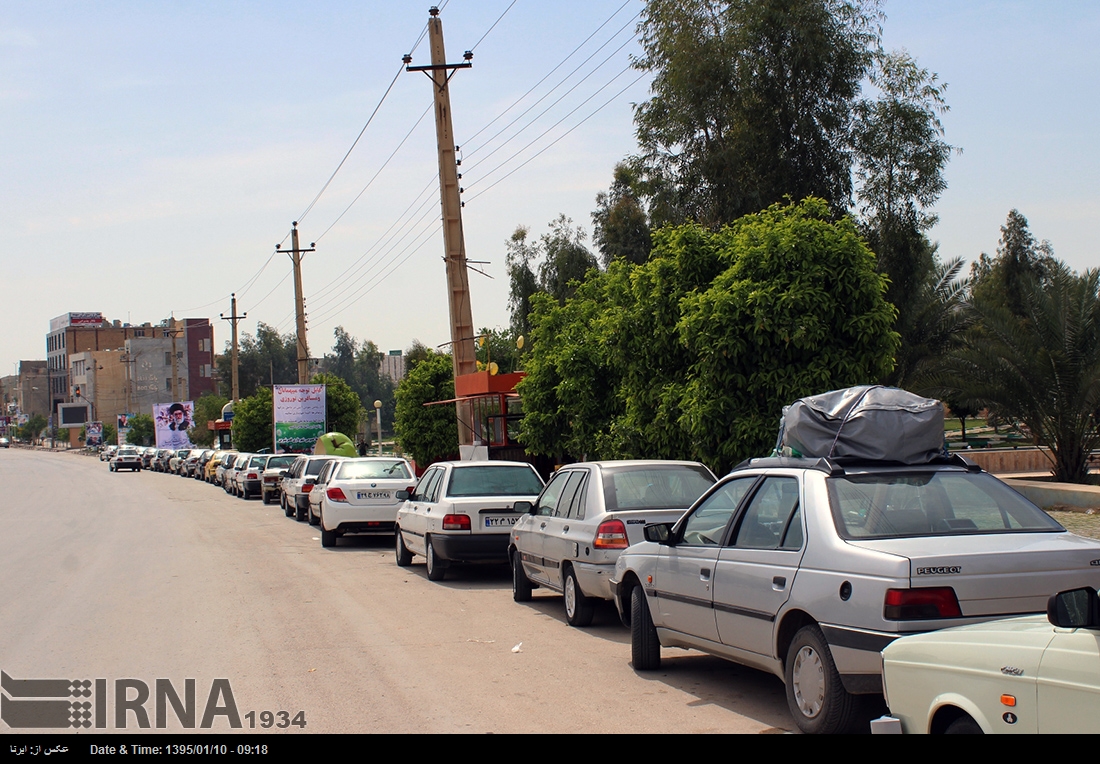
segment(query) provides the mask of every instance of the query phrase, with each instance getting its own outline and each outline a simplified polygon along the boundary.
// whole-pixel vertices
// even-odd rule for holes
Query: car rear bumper
[[[431,536],[434,552],[439,558],[455,562],[498,562],[503,563],[508,561],[508,545],[510,534],[506,533],[454,535],[438,533]]]

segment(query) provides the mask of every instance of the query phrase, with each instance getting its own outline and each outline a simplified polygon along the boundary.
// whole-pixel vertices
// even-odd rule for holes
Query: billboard
[[[103,444],[103,422],[87,422],[85,436],[85,444],[89,447],[97,447]]]
[[[90,405],[87,403],[64,403],[58,405],[58,428],[63,429],[83,426],[91,420],[90,411]]]
[[[157,448],[174,449],[193,448],[187,431],[192,427],[193,419],[194,405],[192,401],[167,404],[153,404],[153,410],[154,428]]]
[[[118,414],[116,417],[116,422],[117,442],[119,446],[127,445],[127,436],[129,432],[129,419],[132,414]]]
[[[309,452],[318,438],[325,432],[326,418],[326,391],[324,385],[274,385],[274,413],[275,453],[298,452]]]

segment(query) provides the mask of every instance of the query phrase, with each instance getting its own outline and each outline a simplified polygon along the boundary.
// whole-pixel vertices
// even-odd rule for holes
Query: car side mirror
[[[316,477],[308,477],[304,480],[304,484],[309,485],[316,485],[317,479],[316,481]]]
[[[1100,628],[1100,598],[1096,589],[1089,586],[1077,589],[1064,591],[1050,597],[1047,606],[1048,621],[1055,626],[1065,628]]]
[[[671,524],[664,523],[646,525],[643,530],[644,537],[647,541],[664,545],[671,545],[670,540],[672,537]]]
[[[396,498],[401,501],[405,501],[410,499],[411,495],[409,491],[405,490],[400,490],[396,492]]]
[[[513,511],[520,512],[527,514],[533,514],[533,506],[532,502],[525,500],[516,501],[513,506]]]

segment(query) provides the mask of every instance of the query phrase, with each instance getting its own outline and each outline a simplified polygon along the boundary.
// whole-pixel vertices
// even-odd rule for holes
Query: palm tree
[[[976,407],[996,409],[1002,416],[1018,419],[1029,430],[1036,444],[1050,447],[1054,479],[1065,482],[1087,483],[1090,453],[1100,444],[1100,271],[1090,270],[1079,276],[1057,260],[1043,278],[1032,278],[1021,281],[1020,304],[1014,312],[999,301],[976,296],[971,304],[977,324],[963,339],[962,347],[946,357],[935,391],[943,398],[954,399]]]

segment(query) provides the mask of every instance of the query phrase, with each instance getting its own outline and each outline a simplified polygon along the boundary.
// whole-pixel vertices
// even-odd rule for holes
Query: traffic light
[[[79,385],[78,385],[74,387],[74,397],[78,398],[81,397],[81,389]]]

